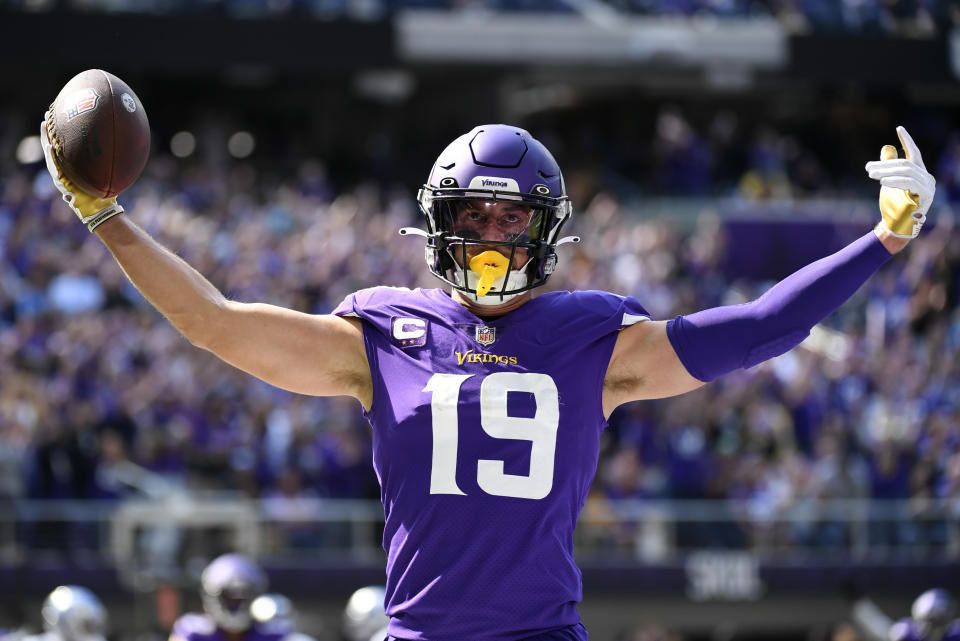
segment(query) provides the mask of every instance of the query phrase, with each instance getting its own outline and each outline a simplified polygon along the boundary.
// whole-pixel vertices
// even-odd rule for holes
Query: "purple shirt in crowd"
[[[373,459],[385,512],[384,548],[387,552],[386,613],[391,617],[390,636],[427,641],[513,641],[580,622],[575,603],[581,601],[581,576],[573,558],[573,531],[596,471],[600,435],[606,424],[602,409],[602,383],[619,329],[649,317],[637,301],[602,292],[550,292],[534,298],[514,311],[490,321],[482,321],[442,290],[377,287],[351,294],[333,313],[364,320],[364,339],[373,381],[373,405],[365,415],[373,427]]]

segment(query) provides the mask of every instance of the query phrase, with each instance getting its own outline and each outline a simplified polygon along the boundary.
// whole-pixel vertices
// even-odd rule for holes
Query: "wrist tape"
[[[102,223],[116,215],[124,213],[124,208],[118,204],[114,203],[114,204],[96,213],[81,219],[82,222],[87,225],[89,231],[92,232]]]

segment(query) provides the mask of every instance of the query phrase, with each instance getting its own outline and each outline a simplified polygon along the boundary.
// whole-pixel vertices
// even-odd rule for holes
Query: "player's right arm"
[[[266,304],[241,303],[228,300],[216,287],[184,261],[163,247],[125,215],[115,198],[99,198],[83,192],[69,180],[56,160],[48,137],[45,118],[40,134],[47,170],[63,199],[85,225],[103,241],[135,287],[193,344],[209,351],[234,366],[280,388],[309,395],[324,396],[346,395],[355,397],[368,409],[372,401],[372,382],[364,346],[361,321],[328,315],[311,315]]]
[[[226,362],[275,386],[299,393],[320,396],[348,395],[357,398],[368,409],[372,399],[372,383],[364,346],[361,320],[328,315],[312,315],[267,304],[230,301],[211,283],[183,260],[163,247],[126,216],[116,216],[97,227],[95,233],[107,247],[134,286],[193,344],[213,353]]]
[[[103,241],[135,287],[193,344],[209,351],[234,366],[280,388],[309,395],[324,396],[346,395],[355,397],[368,409],[372,401],[372,381],[366,357],[361,321],[328,315],[311,315],[266,304],[252,304],[230,301],[212,284],[184,261],[163,247],[126,216],[115,198],[99,198],[83,192],[65,175],[55,157],[48,135],[46,116],[39,133],[47,170],[63,199],[85,225]]]

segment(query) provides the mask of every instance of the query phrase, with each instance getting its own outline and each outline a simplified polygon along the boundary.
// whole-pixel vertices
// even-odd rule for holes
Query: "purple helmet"
[[[225,554],[213,560],[204,570],[201,575],[201,592],[204,609],[219,628],[229,632],[242,632],[252,626],[250,606],[253,600],[267,589],[267,577],[259,566],[247,557],[237,554]]]
[[[556,267],[556,247],[564,242],[577,241],[572,237],[559,240],[560,230],[572,214],[560,169],[550,152],[524,129],[501,124],[479,126],[456,139],[440,154],[418,196],[421,211],[426,216],[428,229],[425,257],[431,273],[455,288],[477,299],[477,290],[468,273],[467,249],[491,246],[509,258],[511,270],[518,250],[525,250],[528,260],[521,269],[500,278],[486,296],[479,296],[488,304],[497,303],[545,283]],[[482,239],[454,228],[457,216],[474,201],[517,203],[530,211],[519,227],[499,240]],[[406,227],[401,233],[424,233]]]

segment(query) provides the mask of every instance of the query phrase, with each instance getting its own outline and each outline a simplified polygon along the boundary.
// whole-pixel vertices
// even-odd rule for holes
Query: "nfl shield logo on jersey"
[[[496,334],[496,328],[479,325],[475,329],[475,341],[481,346],[486,347],[494,343]]]

